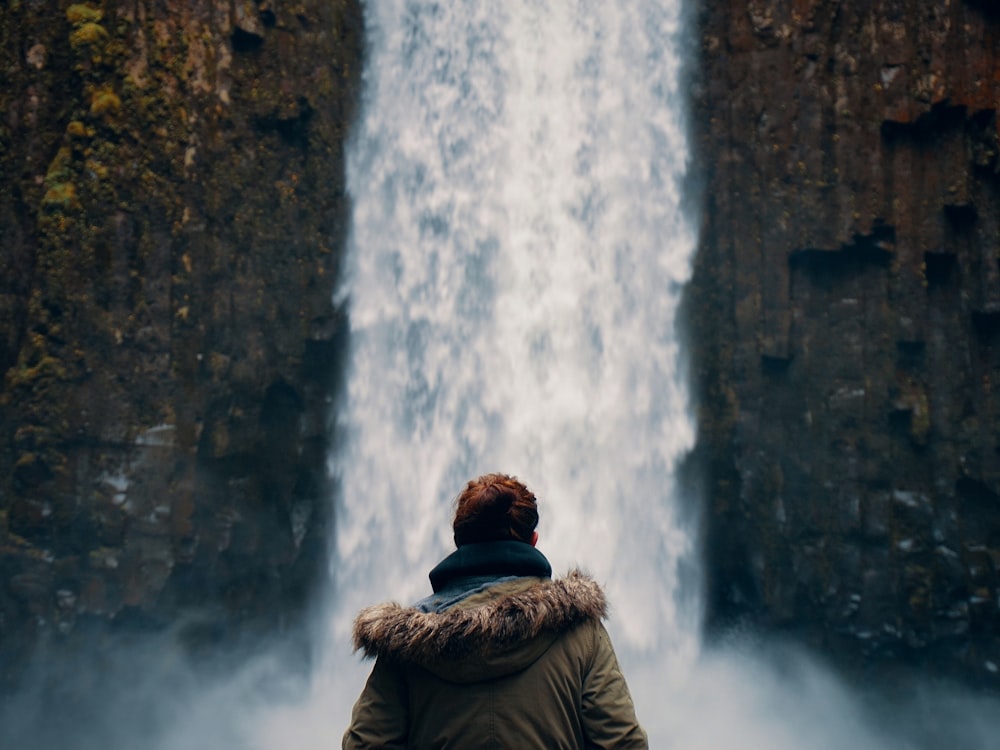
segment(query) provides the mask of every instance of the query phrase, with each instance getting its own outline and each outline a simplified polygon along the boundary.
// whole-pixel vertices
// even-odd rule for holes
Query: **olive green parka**
[[[351,724],[342,740],[345,750],[368,748],[406,748],[413,750],[456,748],[491,748],[565,750],[600,748],[647,749],[647,739],[636,718],[630,695],[602,620],[607,614],[603,590],[588,576],[575,572],[560,580],[535,577],[507,578],[474,593],[441,611],[429,612],[390,603],[365,609],[357,618],[354,633],[355,647],[377,660],[365,688],[354,707]]]

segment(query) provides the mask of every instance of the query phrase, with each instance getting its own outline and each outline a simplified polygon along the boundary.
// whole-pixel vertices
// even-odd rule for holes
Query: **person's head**
[[[503,474],[487,474],[469,482],[458,496],[453,524],[455,545],[460,547],[466,544],[492,541],[515,540],[533,544],[538,540],[535,531],[539,519],[536,497],[525,485],[514,477]]]

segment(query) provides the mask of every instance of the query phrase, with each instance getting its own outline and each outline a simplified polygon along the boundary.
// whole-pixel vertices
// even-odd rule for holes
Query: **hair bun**
[[[453,526],[456,545],[489,541],[512,540],[530,542],[538,520],[537,502],[533,493],[521,482],[514,477],[503,474],[487,474],[469,482],[463,492],[458,496]]]

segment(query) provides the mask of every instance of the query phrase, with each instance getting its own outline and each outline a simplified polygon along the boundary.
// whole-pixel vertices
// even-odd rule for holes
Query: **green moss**
[[[70,182],[54,183],[46,192],[42,200],[42,207],[46,210],[52,212],[60,211],[64,212],[80,206],[75,185]]]
[[[12,368],[7,377],[8,386],[13,389],[20,386],[35,387],[39,382],[65,379],[67,375],[65,368],[60,360],[50,355],[43,355],[36,364],[30,366],[24,365],[20,367]]]
[[[73,174],[70,167],[72,159],[72,152],[69,146],[63,146],[58,151],[49,166],[44,181],[45,185],[50,187],[57,184],[69,182],[72,178]]]

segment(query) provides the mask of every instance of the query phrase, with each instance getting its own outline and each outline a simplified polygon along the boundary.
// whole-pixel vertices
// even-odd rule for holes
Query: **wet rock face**
[[[42,635],[67,636],[83,621],[163,623],[211,605],[211,622],[272,629],[287,621],[325,566],[327,417],[345,334],[343,314],[331,304],[347,218],[342,159],[360,68],[362,25],[358,3],[189,0],[182,2],[7,3],[0,19],[0,246],[0,663],[10,665]]]
[[[991,4],[951,0],[846,0],[842,2],[740,0],[702,5],[701,66],[694,132],[706,182],[702,242],[690,298],[699,397],[700,455],[711,479],[707,526],[711,625],[742,617],[798,635],[843,660],[930,662],[935,668],[1000,685],[1000,589],[1000,410],[993,384],[1000,380],[1000,169],[997,108],[1000,101],[1000,18]]]

